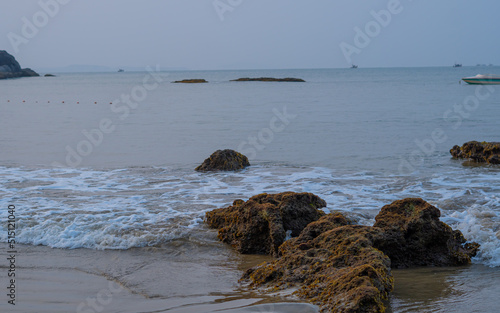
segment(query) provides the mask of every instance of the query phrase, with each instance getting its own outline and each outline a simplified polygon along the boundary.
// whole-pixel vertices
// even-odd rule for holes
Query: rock
[[[204,79],[186,79],[178,81],[174,81],[171,83],[207,83],[209,82]]]
[[[374,226],[384,230],[384,235],[374,245],[390,257],[393,268],[405,268],[419,266],[454,266],[470,264],[471,257],[475,256],[479,247],[478,243],[465,244],[466,240],[460,231],[454,229],[439,220],[440,210],[419,198],[409,198],[399,200],[383,207],[380,212],[375,218],[376,222]]]
[[[264,254],[277,255],[279,246],[284,242],[288,232],[293,236],[298,236],[303,229],[310,223],[319,219],[325,213],[318,209],[326,206],[326,202],[314,194],[304,193],[285,192],[277,194],[262,194],[251,197],[248,201],[236,200],[233,205],[226,208],[217,209],[206,213],[206,221],[210,227],[219,229],[218,238],[222,241],[231,245],[239,252],[245,254]]]
[[[323,232],[314,238],[309,239],[297,237],[287,241],[279,248],[281,257],[273,262],[265,263],[249,270],[242,276],[242,281],[249,281],[251,287],[263,287],[273,291],[290,288],[299,288],[293,293],[300,297],[320,306],[322,312],[385,312],[385,307],[383,301],[387,299],[389,293],[393,288],[393,278],[391,272],[389,258],[379,250],[373,247],[373,240],[380,235],[381,230],[373,227],[356,225],[338,226],[331,222],[332,229]],[[311,232],[308,225],[303,232]]]
[[[451,155],[455,158],[462,159],[469,159],[479,163],[500,164],[500,142],[485,142],[471,141],[463,144],[462,147],[455,145],[450,151]]]
[[[321,217],[321,218],[316,221],[309,223],[302,231],[296,239],[297,243],[306,243],[309,241],[314,239],[323,233],[334,228],[347,225],[352,225],[354,222],[347,218],[342,214],[338,212],[334,213],[331,213]]]
[[[245,81],[254,81],[273,82],[305,82],[305,80],[298,78],[277,78],[265,77],[262,77],[258,78],[241,78],[233,80],[230,81],[240,81],[238,82]]]
[[[209,158],[205,159],[203,163],[194,170],[198,171],[233,171],[242,169],[250,165],[247,157],[242,154],[230,149],[223,150],[218,150],[213,153]]]
[[[420,198],[410,198],[396,201],[383,207],[376,217],[376,222],[373,227],[356,225],[340,213],[327,214],[306,226],[298,237],[285,241],[278,249],[279,258],[247,270],[241,280],[249,283],[250,287],[274,291],[286,289],[295,289],[293,294],[320,306],[322,312],[385,312],[384,302],[393,288],[392,268],[419,266],[449,266],[469,264],[479,247],[476,243],[465,244],[465,240],[460,231],[451,229],[448,225],[439,221],[440,211]]]
[[[19,64],[12,55],[3,50],[0,50],[0,79],[36,76],[40,75],[28,68],[22,69]]]
[[[11,73],[21,72],[21,68],[19,64],[15,58],[4,50],[0,50],[0,72]]]
[[[50,74],[45,74],[44,77],[56,77],[56,75]]]

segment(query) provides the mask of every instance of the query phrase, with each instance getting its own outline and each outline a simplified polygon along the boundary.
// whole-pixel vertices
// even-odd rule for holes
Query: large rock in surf
[[[205,159],[203,163],[194,170],[199,171],[203,172],[208,171],[233,171],[242,169],[250,165],[248,158],[244,155],[233,150],[226,149],[224,150],[218,150],[213,153],[209,158]]]
[[[279,246],[284,242],[288,232],[292,236],[298,236],[303,229],[310,223],[319,219],[325,213],[318,209],[326,206],[326,202],[314,194],[308,193],[301,193],[285,192],[277,194],[262,194],[251,197],[248,201],[238,200],[234,201],[233,205],[226,208],[217,209],[206,213],[206,221],[210,227],[219,229],[218,238],[222,241],[231,245],[238,251],[245,254],[264,254],[277,255]]]
[[[298,78],[289,78],[291,77],[285,78],[278,78],[266,77],[254,78],[250,78],[246,77],[248,78],[241,78],[233,80],[230,81],[234,81],[240,82],[247,81],[252,81],[271,82],[305,82],[305,80]]]
[[[390,259],[382,252],[374,247],[374,240],[381,236],[382,230],[370,226],[346,225],[350,222],[340,214],[329,214],[319,220],[308,225],[298,237],[286,241],[279,249],[281,257],[275,261],[262,264],[254,268],[249,269],[242,277],[242,281],[249,281],[251,287],[261,287],[270,291],[292,288],[297,290],[293,293],[300,297],[320,306],[322,312],[384,312],[385,308],[383,301],[387,299],[393,288],[393,279],[390,266]]]
[[[0,79],[36,76],[40,75],[28,68],[22,69],[19,64],[14,57],[5,51],[0,49]]]
[[[471,141],[465,143],[461,146],[455,145],[450,151],[451,155],[455,158],[462,159],[469,159],[479,163],[500,164],[500,142],[485,142]]]
[[[376,217],[374,227],[378,227],[384,230],[384,235],[374,245],[390,257],[393,268],[405,268],[417,266],[454,266],[470,264],[471,258],[476,255],[479,245],[475,243],[465,244],[466,240],[461,232],[452,228],[439,220],[440,210],[419,198],[409,198],[399,200],[383,207]]]
[[[339,213],[328,214],[311,223],[296,237],[286,241],[278,249],[279,258],[250,269],[243,275],[242,280],[249,282],[251,287],[273,291],[292,288],[294,294],[320,306],[322,312],[385,312],[384,301],[394,286],[390,267],[433,266],[446,266],[470,264],[470,258],[476,254],[479,245],[474,243],[466,244],[463,236],[460,231],[454,231],[447,225],[439,221],[440,211],[420,198],[409,198],[396,201],[383,207],[378,215],[374,227],[366,226],[352,225],[353,222]]]

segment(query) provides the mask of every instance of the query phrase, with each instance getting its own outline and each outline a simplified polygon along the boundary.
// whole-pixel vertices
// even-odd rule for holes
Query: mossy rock
[[[264,254],[277,255],[279,246],[285,241],[287,231],[291,232],[291,236],[298,236],[308,224],[319,219],[325,213],[318,209],[326,206],[326,202],[314,194],[304,193],[285,192],[277,194],[261,194],[251,197],[248,201],[238,200],[234,201],[232,206],[211,211],[206,213],[206,221],[210,227],[218,229],[218,239],[232,246],[242,254]]]
[[[194,170],[202,172],[213,171],[234,171],[243,169],[251,165],[250,164],[248,158],[244,155],[238,152],[228,149],[223,150],[218,150],[213,153],[210,157],[204,160],[205,161]]]
[[[500,142],[485,142],[471,141],[465,143],[461,146],[456,145],[450,150],[450,154],[457,159],[468,159],[478,163],[500,164]]]

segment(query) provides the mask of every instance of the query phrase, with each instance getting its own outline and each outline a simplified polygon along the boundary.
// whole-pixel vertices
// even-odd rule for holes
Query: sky
[[[76,64],[105,66],[115,68],[158,65],[162,68],[181,68],[197,70],[250,69],[344,68],[356,63],[359,67],[389,67],[450,66],[456,62],[466,65],[491,64],[500,65],[500,42],[497,32],[500,28],[500,0],[471,1],[467,0],[370,0],[141,0],[2,0],[0,15],[0,49],[13,54],[23,67],[40,68],[58,68]]]

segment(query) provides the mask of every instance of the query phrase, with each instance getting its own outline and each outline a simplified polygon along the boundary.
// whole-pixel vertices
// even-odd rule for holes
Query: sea
[[[364,225],[372,225],[381,207],[396,200],[419,196],[441,210],[441,220],[462,232],[467,239],[481,244],[481,249],[470,266],[455,268],[424,268],[393,271],[396,287],[388,302],[389,312],[497,312],[500,289],[500,167],[452,159],[449,150],[470,140],[500,142],[500,87],[466,85],[460,78],[480,74],[500,74],[500,67],[458,67],[197,71],[165,71],[153,64],[140,72],[102,73],[53,73],[57,76],[0,80],[0,255],[0,274],[3,290],[0,296],[0,312],[315,312],[317,308],[286,294],[264,294],[248,289],[237,281],[245,269],[271,258],[263,256],[242,256],[217,240],[217,232],[204,225],[204,212],[229,205],[236,199],[247,199],[258,193],[311,192],[327,201],[326,212],[341,211]],[[218,149],[234,149],[248,156],[251,166],[238,172],[199,173],[193,169]],[[297,77],[307,82],[233,82],[240,77]],[[10,265],[8,257],[15,254],[15,306],[9,303]],[[15,247],[9,247],[8,220],[15,221]],[[208,80],[206,84],[177,84],[172,81],[197,78]]]

